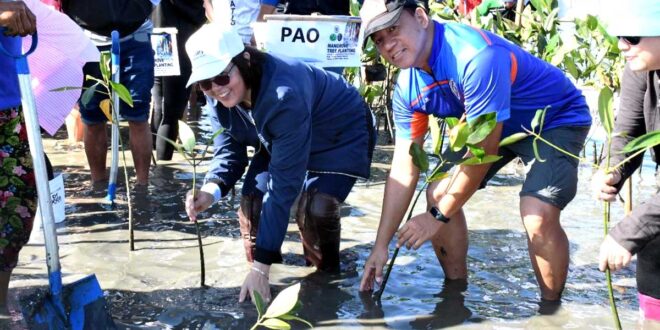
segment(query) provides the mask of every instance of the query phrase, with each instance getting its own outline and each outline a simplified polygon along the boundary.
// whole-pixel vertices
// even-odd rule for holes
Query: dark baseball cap
[[[422,0],[365,0],[360,12],[360,16],[362,20],[362,26],[364,33],[364,41],[372,34],[378,31],[389,27],[397,22],[404,8],[412,8],[421,7],[427,10],[427,6],[426,1]]]

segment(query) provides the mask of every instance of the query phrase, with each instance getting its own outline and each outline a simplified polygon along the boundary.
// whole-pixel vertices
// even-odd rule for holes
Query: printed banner
[[[176,36],[177,32],[177,28],[154,28],[151,37],[151,42],[155,57],[154,56],[155,61],[154,76],[176,76],[180,75],[180,71]]]
[[[361,53],[360,28],[360,18],[348,16],[318,16],[296,15],[265,15],[266,22],[254,24],[254,32],[258,47],[274,54],[279,54],[300,59],[308,63],[323,67],[354,67],[361,66],[360,57]]]
[[[65,192],[63,178],[62,174],[59,174],[53,179],[49,181],[49,189],[51,196],[51,201],[53,212],[54,219],[53,219],[55,223],[59,223],[65,220]],[[35,217],[35,223],[41,223],[41,213],[38,205]]]

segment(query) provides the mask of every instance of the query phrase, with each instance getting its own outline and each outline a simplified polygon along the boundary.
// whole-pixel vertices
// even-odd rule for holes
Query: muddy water
[[[392,147],[379,146],[375,156],[372,180],[357,183],[342,210],[342,274],[335,276],[320,274],[305,266],[296,225],[291,223],[282,249],[286,266],[273,265],[271,279],[275,293],[290,284],[301,282],[302,316],[317,327],[340,328],[360,328],[433,329],[451,326],[466,328],[596,328],[612,328],[603,274],[596,270],[597,251],[602,235],[601,205],[591,199],[587,188],[591,169],[586,165],[581,168],[579,194],[563,213],[562,222],[570,240],[571,264],[562,306],[539,306],[538,289],[527,254],[526,239],[518,214],[518,193],[522,171],[514,166],[496,177],[492,185],[476,194],[466,207],[469,225],[469,283],[444,283],[442,271],[429,244],[416,251],[401,251],[380,305],[358,292],[361,270],[375,236],[382,197],[383,181]],[[248,271],[239,234],[235,210],[239,198],[225,200],[202,215],[207,288],[200,288],[199,259],[194,226],[190,225],[183,210],[183,196],[192,183],[191,169],[181,158],[161,163],[153,171],[149,190],[133,192],[135,221],[135,251],[129,252],[125,192],[120,187],[118,204],[113,207],[104,202],[104,188],[91,188],[83,150],[60,139],[47,139],[45,145],[56,170],[65,173],[67,221],[57,226],[64,282],[68,283],[90,274],[95,274],[104,290],[111,314],[122,329],[248,329],[258,317],[251,303],[238,304],[237,298],[244,275]],[[32,296],[35,290],[47,288],[47,275],[42,233],[35,229],[30,244],[24,248],[11,283],[12,329],[24,328],[16,299]],[[637,303],[633,267],[614,275],[621,319],[625,328],[637,327]],[[646,168],[642,173],[645,181],[636,184],[635,197],[648,196],[654,189],[653,169]],[[621,204],[613,206],[613,220],[622,218]]]

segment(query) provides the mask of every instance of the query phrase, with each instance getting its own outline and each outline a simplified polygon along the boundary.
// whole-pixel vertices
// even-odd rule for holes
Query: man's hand
[[[193,202],[193,190],[191,190],[186,194],[185,206],[186,212],[191,222],[195,222],[197,219],[197,214],[205,210],[210,207],[214,200],[214,196],[209,193],[203,191],[197,190],[195,192],[195,199]]]
[[[591,185],[594,198],[601,200],[610,202],[615,201],[618,191],[615,186],[618,184],[621,179],[621,175],[617,171],[607,174],[602,170],[598,170],[593,176]]]
[[[0,2],[0,26],[7,28],[5,35],[10,36],[18,36],[16,35],[24,36],[32,34],[36,31],[36,18],[23,1],[13,1],[9,2]]]
[[[398,232],[398,236],[397,247],[399,248],[405,245],[408,249],[412,248],[416,250],[425,242],[432,238],[438,231],[441,227],[443,223],[437,220],[429,213],[425,211],[425,213],[417,215],[409,220]]]
[[[609,268],[612,271],[616,271],[628,265],[632,258],[632,254],[618,243],[609,235],[607,235],[600,248],[599,259],[599,270],[604,271]]]
[[[270,289],[268,279],[270,265],[263,264],[255,260],[249,273],[247,274],[241,289],[239,297],[239,302],[243,302],[248,296],[251,300],[254,291],[258,292],[265,302],[268,303],[271,299]]]
[[[383,276],[383,269],[388,260],[388,256],[387,245],[385,248],[381,248],[374,246],[371,253],[366,262],[364,267],[364,271],[361,282],[360,287],[360,291],[369,291],[374,290],[374,280],[378,285],[382,285]]]

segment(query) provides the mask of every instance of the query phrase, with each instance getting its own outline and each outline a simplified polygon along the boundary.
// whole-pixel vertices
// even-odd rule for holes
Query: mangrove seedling
[[[257,291],[253,291],[253,300],[257,309],[258,315],[257,322],[252,326],[251,330],[256,329],[261,326],[271,329],[290,329],[291,325],[287,322],[293,320],[301,322],[312,328],[314,327],[307,321],[295,315],[302,305],[298,300],[298,295],[301,285],[298,283],[287,288],[280,292],[267,309],[262,297]]]

